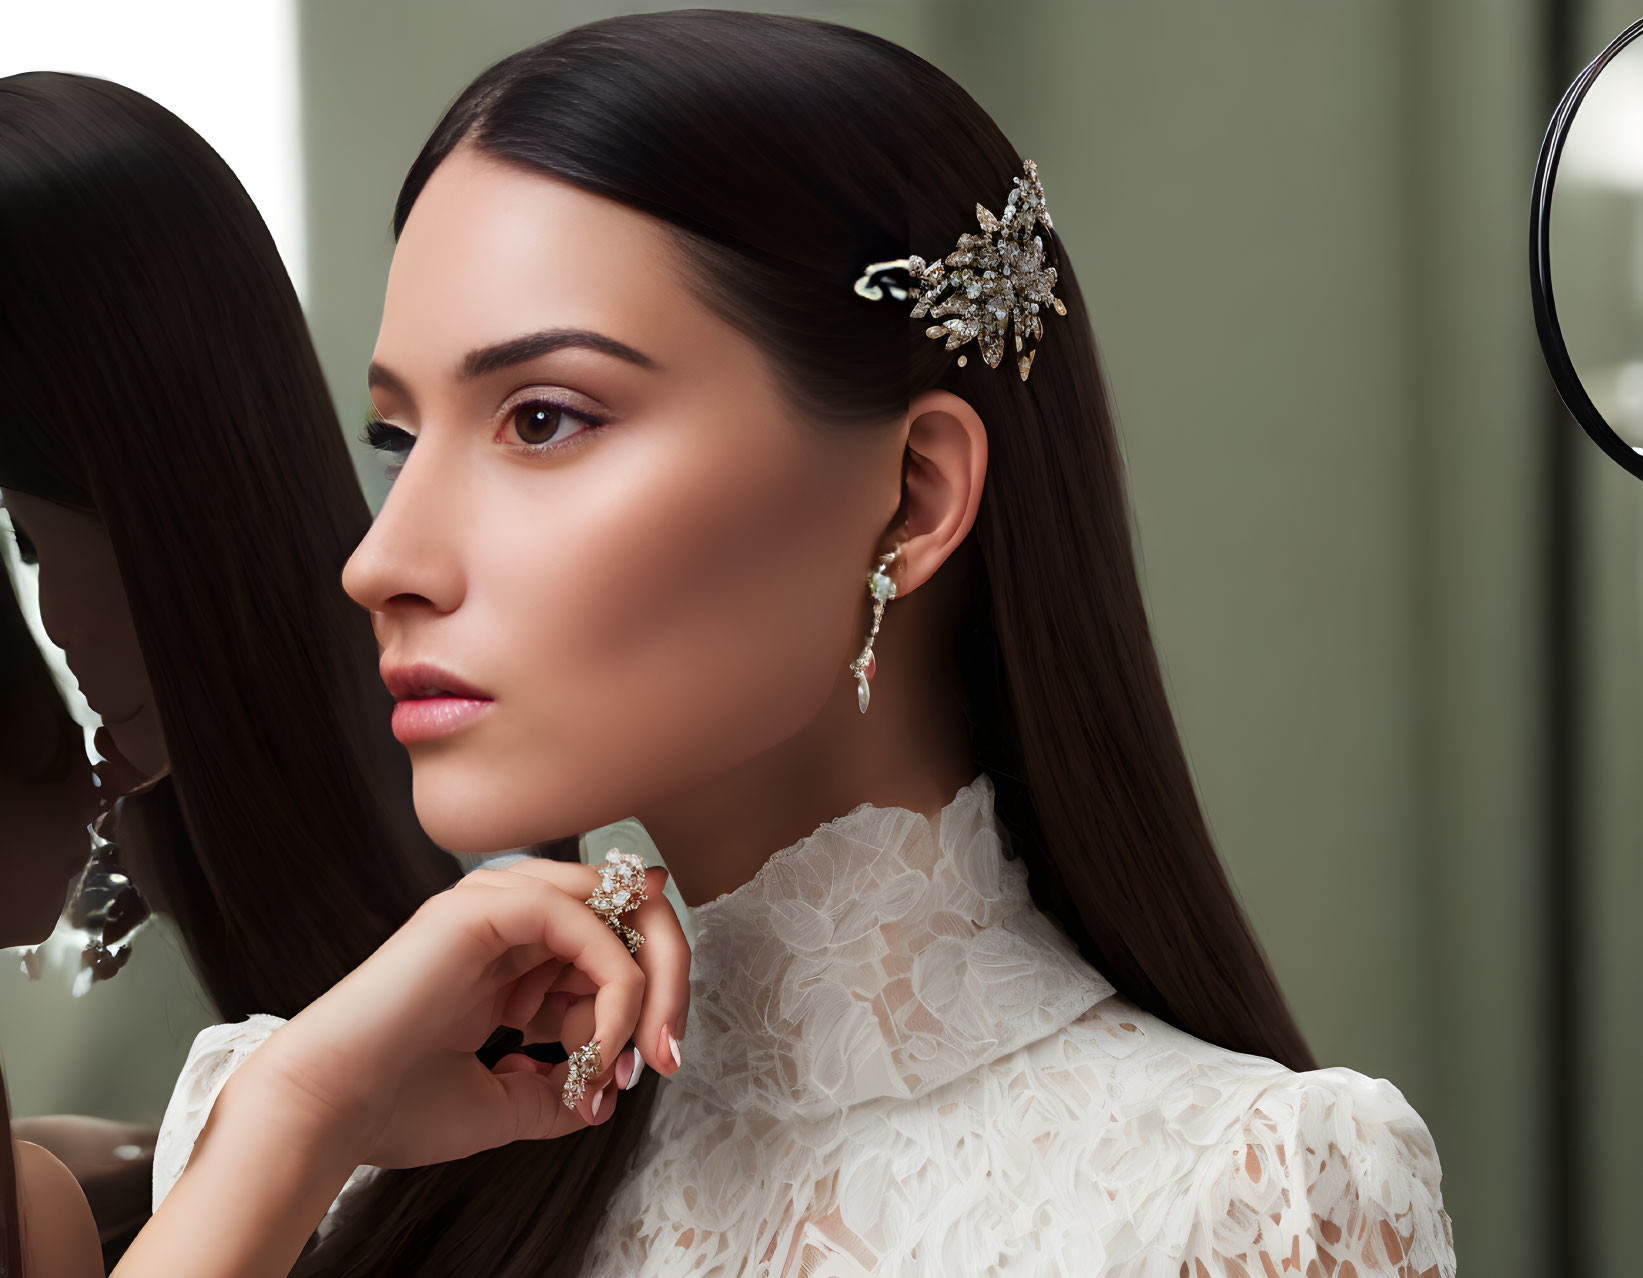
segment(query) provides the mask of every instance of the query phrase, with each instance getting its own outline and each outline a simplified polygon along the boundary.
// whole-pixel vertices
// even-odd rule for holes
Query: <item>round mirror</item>
[[[1535,174],[1531,221],[1531,277],[1536,323],[1545,357],[1563,402],[1592,440],[1633,475],[1643,478],[1643,39],[1643,20],[1625,29],[1573,82],[1557,108],[1543,143]]]

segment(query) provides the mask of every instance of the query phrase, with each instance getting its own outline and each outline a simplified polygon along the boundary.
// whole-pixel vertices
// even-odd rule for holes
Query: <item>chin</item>
[[[465,856],[487,856],[582,832],[551,787],[531,783],[528,778],[511,779],[491,773],[481,780],[468,771],[436,762],[417,761],[413,765],[413,799],[417,817],[426,834],[440,847]]]
[[[116,747],[127,762],[146,779],[162,776],[170,769],[169,756],[157,715],[145,708],[132,722],[107,729]]]

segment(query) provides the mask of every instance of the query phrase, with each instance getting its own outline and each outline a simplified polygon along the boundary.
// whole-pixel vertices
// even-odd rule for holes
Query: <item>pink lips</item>
[[[449,736],[468,726],[491,709],[495,700],[461,679],[428,662],[402,666],[382,666],[383,681],[396,700],[391,722],[394,735],[403,744],[431,741]]]

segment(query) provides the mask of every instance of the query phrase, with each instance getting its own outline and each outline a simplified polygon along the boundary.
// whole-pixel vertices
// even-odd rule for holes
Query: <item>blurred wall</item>
[[[0,972],[0,1025],[5,1026],[1,1064],[13,1117],[63,1113],[88,1114],[158,1126],[193,1039],[200,1029],[217,1019],[189,967],[174,929],[164,917],[153,920],[134,938],[128,963],[110,980],[92,985],[80,999],[71,995],[80,954],[72,945],[55,940],[40,952],[41,974],[32,981],[14,968]]]

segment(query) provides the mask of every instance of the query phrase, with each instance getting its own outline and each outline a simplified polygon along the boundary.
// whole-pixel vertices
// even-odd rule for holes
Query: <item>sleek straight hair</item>
[[[73,750],[81,748],[80,733],[56,689],[48,666],[34,640],[15,595],[11,578],[0,556],[0,796],[19,788],[65,780],[74,761]],[[23,1275],[19,1205],[8,1095],[0,1075],[0,1232],[0,1260],[5,1278]],[[0,874],[10,869],[14,858],[33,856],[35,849],[19,846],[11,839],[16,826],[13,813],[0,803]],[[18,935],[0,936],[0,945],[17,945]],[[47,708],[46,722],[42,724],[40,707]],[[49,920],[38,921],[49,930]]]
[[[1049,317],[1029,383],[972,355],[964,366],[900,306],[868,303],[852,291],[865,263],[943,251],[974,226],[976,202],[999,208],[1023,160],[985,111],[952,79],[903,47],[855,29],[810,19],[701,10],[618,17],[581,26],[498,62],[455,100],[410,168],[393,217],[397,236],[430,176],[458,145],[652,215],[670,232],[705,304],[763,348],[798,406],[825,430],[886,421],[926,389],[947,388],[972,403],[989,429],[989,472],[964,571],[971,573],[970,611],[953,637],[977,764],[994,777],[997,816],[1013,851],[1027,863],[1032,895],[1126,998],[1200,1038],[1307,1070],[1315,1065],[1212,845],[1171,713],[1139,588],[1120,453],[1083,297],[1058,236],[1042,231],[1069,315]],[[573,1276],[645,1126],[656,1081],[650,1073],[609,1122],[558,1142],[510,1146],[450,1165],[385,1174],[360,1194],[304,1272],[344,1275]]]
[[[202,985],[224,1021],[262,1012],[291,1017],[365,959],[428,895],[455,880],[459,868],[415,823],[407,759],[389,732],[390,699],[376,672],[377,650],[368,617],[343,594],[339,572],[371,522],[296,294],[263,220],[230,168],[190,127],[144,95],[99,79],[41,71],[0,79],[0,485],[85,511],[104,523],[113,546],[172,765],[166,781],[118,807],[118,837],[152,902],[173,918]]]
[[[358,964],[434,890],[455,879],[457,865],[422,834],[409,801],[409,762],[388,731],[389,697],[376,672],[377,650],[368,618],[341,590],[340,570],[371,522],[298,300],[265,224],[231,169],[190,127],[145,96],[105,80],[32,72],[0,81],[0,485],[91,512],[107,527],[172,761],[168,781],[121,809],[122,838],[141,827],[141,853],[221,1015],[294,1014]]]

